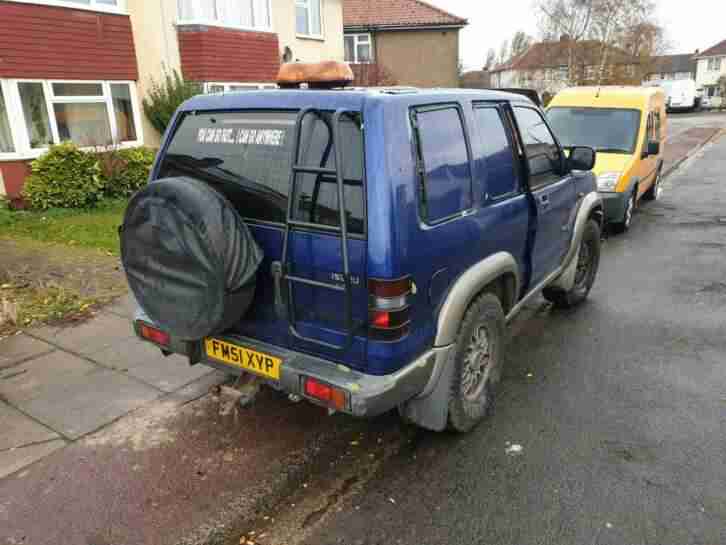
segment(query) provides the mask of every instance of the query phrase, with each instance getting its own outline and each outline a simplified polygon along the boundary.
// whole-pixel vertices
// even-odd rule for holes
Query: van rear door
[[[297,173],[295,191],[290,204],[291,175],[295,154],[298,111],[236,111],[231,112],[189,112],[179,121],[156,177],[190,176],[204,181],[224,194],[233,204],[245,221],[264,253],[264,259],[258,271],[255,298],[250,310],[233,329],[235,333],[275,345],[307,352],[360,368],[365,366],[365,330],[357,330],[350,335],[344,310],[347,296],[344,291],[327,289],[321,284],[345,285],[338,207],[335,162],[336,153],[331,123],[333,114],[329,112],[304,116],[300,131],[298,164],[319,169],[319,173]],[[341,117],[339,134],[342,146],[348,240],[347,245],[353,323],[359,324],[367,321],[365,211],[363,183],[363,137],[358,115]],[[314,281],[306,284],[286,283],[278,275],[287,239],[286,271],[290,276]],[[289,217],[305,226],[292,226]]]

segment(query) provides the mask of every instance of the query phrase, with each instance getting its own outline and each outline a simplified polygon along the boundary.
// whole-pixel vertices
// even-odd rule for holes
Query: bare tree
[[[507,62],[510,58],[510,53],[509,44],[506,39],[501,45],[499,53],[498,64],[503,64]]]
[[[653,63],[654,56],[663,53],[667,46],[662,29],[654,18],[655,0],[538,0],[537,4],[541,12],[540,26],[544,36],[552,38],[559,34],[560,40],[568,46],[568,84],[639,84]]]
[[[510,57],[513,58],[518,56],[525,52],[533,42],[533,38],[522,31],[517,31],[511,41],[510,53]]]
[[[482,69],[489,70],[493,69],[496,64],[497,60],[497,54],[494,48],[490,48],[487,53],[486,59]]]
[[[541,14],[540,23],[541,30],[544,36],[553,39],[560,38],[568,44],[568,81],[571,86],[576,83],[575,64],[575,50],[579,41],[587,37],[591,29],[593,18],[594,4],[599,0],[538,0],[537,5]]]

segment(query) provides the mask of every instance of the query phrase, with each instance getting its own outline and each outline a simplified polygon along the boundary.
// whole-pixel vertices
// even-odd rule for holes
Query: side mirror
[[[596,154],[595,150],[589,147],[582,147],[578,146],[571,149],[568,161],[571,170],[588,171],[592,170],[595,164],[596,158]]]
[[[647,155],[650,156],[655,155],[659,155],[660,153],[660,142],[649,142],[647,148]]]

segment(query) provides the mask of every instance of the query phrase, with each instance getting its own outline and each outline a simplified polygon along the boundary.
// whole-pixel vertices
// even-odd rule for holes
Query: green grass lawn
[[[56,209],[45,211],[13,211],[0,207],[0,237],[21,238],[102,250],[115,255],[119,254],[118,226],[123,222],[123,213],[127,204],[127,200],[106,200],[96,208],[86,210]]]

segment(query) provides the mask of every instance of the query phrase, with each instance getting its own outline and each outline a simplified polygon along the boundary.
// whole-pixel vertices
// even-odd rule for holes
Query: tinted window
[[[347,225],[350,232],[364,233],[363,153],[362,134],[357,121],[350,118],[342,118],[339,135],[344,157],[343,172],[345,183],[345,202],[348,220]],[[338,189],[335,176],[301,173],[297,177],[293,214],[296,220],[335,226],[339,225]],[[305,120],[301,137],[300,162],[305,166],[335,168],[335,150],[329,125],[314,116],[310,115]],[[326,121],[330,121],[330,116],[326,115]]]
[[[518,183],[515,166],[515,161],[505,127],[499,112],[496,108],[477,108],[475,112],[475,117],[481,137],[481,154],[485,160],[487,192],[491,199],[496,199],[516,192],[518,188]],[[475,157],[480,154],[474,149]]]
[[[560,165],[560,156],[558,147],[552,135],[539,112],[528,108],[515,107],[514,112],[520,131],[530,171],[530,187],[535,188],[548,184],[560,179],[558,172]]]
[[[425,219],[430,222],[435,222],[455,215],[472,207],[471,186],[471,174],[464,130],[458,109],[451,108],[417,112],[419,143],[419,147],[425,173],[422,200],[422,205]]]
[[[205,181],[225,194],[235,205],[244,218],[281,223],[286,221],[290,179],[294,142],[295,112],[228,112],[188,114],[182,120],[172,139],[160,168],[159,177],[191,176]],[[306,221],[337,225],[337,195],[334,177],[302,174],[297,179],[296,203],[293,209],[295,217]],[[347,119],[341,128],[345,159],[345,176],[353,179],[346,186],[346,204],[351,232],[363,233],[364,213],[362,182],[363,156],[361,131],[353,120]],[[311,115],[306,118],[301,139],[300,162],[309,166],[334,167],[334,152],[328,127],[325,121]]]
[[[575,108],[555,107],[548,110],[548,118],[553,129],[558,136],[563,146],[589,146],[601,153],[621,153],[632,154],[636,146],[640,122],[640,113],[636,110],[597,108]]]

